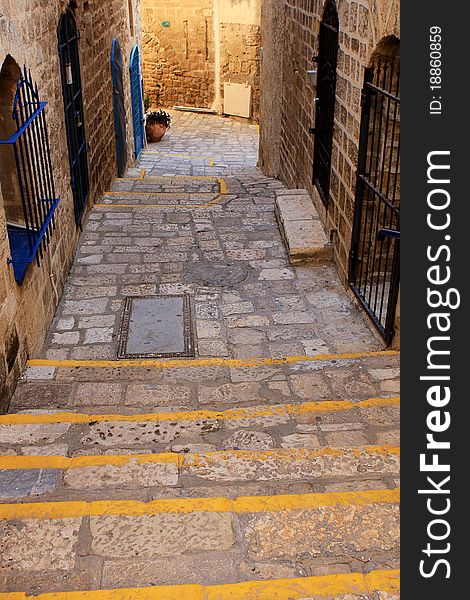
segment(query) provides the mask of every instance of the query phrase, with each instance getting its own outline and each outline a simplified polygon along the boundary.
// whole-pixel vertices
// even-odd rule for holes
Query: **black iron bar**
[[[29,161],[27,149],[27,141],[23,133],[18,139],[18,146],[21,159],[21,171],[27,193],[27,201],[30,218],[31,229],[29,230],[31,235],[40,229],[40,224],[36,208],[35,200],[35,193],[31,171],[31,165]],[[21,122],[18,116],[18,127],[21,128]]]
[[[50,147],[49,143],[47,125],[44,112],[43,112],[39,120],[40,130],[40,137],[45,166],[44,164],[46,179],[46,187],[49,199],[48,206],[48,210],[51,211],[53,207],[53,204],[56,199],[53,175],[50,152]],[[53,214],[50,225],[52,231],[55,227],[55,219]],[[35,90],[39,98],[37,84]]]
[[[37,199],[38,207],[41,218],[41,226],[44,224],[48,213],[48,207],[44,204],[47,194],[44,185],[44,169],[43,158],[41,150],[42,149],[38,142],[38,120],[36,119],[30,128],[30,133],[32,145],[33,159],[36,166],[35,172],[38,184],[38,195]],[[39,105],[38,99],[34,97],[34,89],[30,71],[26,79],[25,94],[29,101],[31,108],[35,105],[33,104]],[[49,241],[49,232],[47,228],[43,237],[43,249]]]
[[[374,218],[376,214],[375,225],[375,231],[373,234],[371,229],[370,250],[369,254],[371,270],[370,281],[368,288],[368,296],[367,303],[371,306],[374,287],[377,290],[380,284],[380,273],[376,271],[376,267],[377,253],[379,249],[377,239],[380,223],[381,207],[381,203],[373,201],[372,210]],[[384,112],[384,105],[386,100],[382,97],[380,103],[379,128],[377,138],[377,144],[374,174],[374,188],[381,190],[381,182],[383,179],[383,163],[387,137],[387,123]],[[386,87],[388,68],[384,64],[383,71],[383,87]]]
[[[40,200],[41,193],[40,188],[37,169],[35,168],[36,158],[32,133],[34,126],[33,122],[25,131],[23,135],[25,140],[26,160],[30,176],[33,193],[32,202],[33,206],[33,210],[36,216],[36,230],[35,235],[39,235],[39,233],[45,220]],[[24,72],[24,79],[21,88],[21,101],[19,104],[21,117],[23,126],[30,117],[26,103],[28,99],[29,84],[27,78],[26,66]],[[40,246],[36,255],[36,262],[39,266],[39,260],[43,258],[42,250],[42,246]]]
[[[397,108],[400,103],[397,100],[393,101],[394,107],[392,121],[392,129],[390,139],[390,144],[388,165],[387,182],[385,188],[385,199],[388,195],[390,190],[390,183],[393,166],[393,159],[395,147],[395,137],[397,122]],[[388,246],[385,261],[383,279],[383,287],[380,295],[381,299],[380,303],[379,318],[382,319],[384,303],[384,296],[386,284],[386,275],[388,271],[388,256],[390,248]],[[396,211],[392,209],[392,205],[382,199],[384,206],[384,224],[386,224],[386,206],[390,211],[390,222],[389,227],[393,225],[393,217]],[[382,167],[381,189],[383,189],[383,182],[385,174],[385,166],[388,138],[387,136],[384,146],[384,159]],[[386,123],[386,131],[388,132],[390,125],[390,107],[392,100],[388,97],[388,107]],[[392,63],[390,77],[390,90],[393,86],[393,79],[396,75],[394,65]],[[383,248],[379,255],[378,273],[380,277],[382,266],[383,253]],[[379,298],[379,289],[377,285],[374,304],[374,312],[377,312],[377,305]],[[395,173],[394,180],[397,181],[397,173]]]
[[[16,141],[13,145],[13,150],[16,164],[17,168],[18,182],[19,186],[24,218],[25,222],[25,226],[27,234],[28,243],[30,250],[30,254],[32,254],[33,246],[31,236],[29,233],[32,226],[30,222],[32,216],[30,213],[28,216],[29,210],[29,203],[27,199],[27,192],[24,185],[23,178],[21,175],[21,169],[20,158]]]
[[[364,191],[366,192],[363,199],[365,211],[363,229],[363,234],[361,235],[362,245],[362,252],[360,268],[359,283],[359,289],[365,293],[366,290],[363,287],[367,281],[371,234],[372,230],[372,224],[369,217],[370,213],[370,206],[372,198],[370,194],[370,190],[366,187]],[[371,101],[372,125],[372,133],[366,141],[367,147],[367,157],[365,173],[372,179],[372,172],[374,152],[374,148],[376,137],[378,97],[376,93],[373,93],[374,102],[373,114],[372,111],[372,103]]]

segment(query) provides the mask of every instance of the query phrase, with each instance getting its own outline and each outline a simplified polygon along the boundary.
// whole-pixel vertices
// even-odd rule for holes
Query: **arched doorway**
[[[65,120],[74,204],[75,218],[79,226],[89,197],[89,184],[87,146],[85,130],[78,41],[79,39],[76,22],[72,12],[68,10],[60,19],[58,30],[58,37],[63,99],[64,100]]]
[[[13,145],[1,144],[0,149],[0,186],[7,226],[25,227],[25,224],[21,201],[21,194],[18,177],[14,149]],[[20,67],[9,54],[1,66],[0,75],[0,140],[7,140],[16,132],[16,125],[12,116],[17,85],[21,77]]]
[[[325,6],[322,21],[320,25],[317,85],[317,94],[315,124],[315,141],[314,148],[313,181],[325,206],[328,206],[333,140],[334,119],[338,53],[339,45],[339,18],[334,0],[328,0]]]
[[[400,82],[400,71],[399,40],[392,36],[383,39],[379,44],[365,73],[356,190],[354,220],[350,260],[349,282],[351,287],[388,344],[392,342],[400,279]]]
[[[142,86],[140,64],[140,55],[138,46],[135,46],[131,53],[130,62],[130,73],[131,93],[133,118],[134,140],[135,156],[138,159],[143,149],[145,140],[144,127],[143,101],[142,92]]]
[[[123,71],[123,56],[120,44],[118,40],[114,39],[112,43],[111,54],[111,66],[113,90],[114,119],[115,125],[115,131],[118,177],[123,177],[125,173],[127,165],[127,145],[126,118],[124,98]]]

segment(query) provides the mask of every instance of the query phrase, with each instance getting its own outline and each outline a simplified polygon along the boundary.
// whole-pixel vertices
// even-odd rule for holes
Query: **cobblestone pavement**
[[[148,150],[130,176],[138,180],[117,181],[103,202],[113,204],[94,209],[85,228],[79,251],[47,343],[45,358],[96,359],[115,358],[124,297],[186,293],[192,296],[199,356],[245,358],[265,356],[308,355],[319,353],[379,350],[380,346],[358,310],[347,296],[332,264],[291,269],[274,214],[274,192],[283,187],[280,182],[264,177],[256,168],[257,128],[223,118],[176,115],[173,128],[160,146]],[[216,156],[215,167],[194,166],[206,162],[205,158],[174,158],[184,150],[187,156]],[[167,177],[172,173],[213,176],[210,180]],[[181,211],[181,206],[206,204],[216,201],[214,205]],[[179,208],[141,208],[154,204]],[[221,176],[227,193],[220,196]],[[146,179],[139,180],[141,169],[146,169]],[[172,158],[159,158],[161,152]],[[209,285],[215,279],[219,285]]]
[[[241,121],[175,112],[173,128],[160,144],[149,146],[125,179],[117,180],[89,216],[71,274],[41,358],[29,366],[12,401],[9,414],[0,418],[0,543],[2,547],[0,591],[35,593],[144,587],[142,592],[118,591],[112,598],[308,599],[393,600],[398,599],[399,356],[384,350],[339,282],[332,264],[290,267],[274,215],[274,194],[283,184],[265,177],[256,168],[258,129]],[[196,355],[187,359],[119,362],[117,357],[125,297],[190,295]]]

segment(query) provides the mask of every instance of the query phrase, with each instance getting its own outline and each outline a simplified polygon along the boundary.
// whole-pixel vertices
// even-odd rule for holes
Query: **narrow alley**
[[[205,599],[278,599],[396,600],[399,596],[399,354],[386,349],[342,285],[332,261],[291,266],[275,213],[276,197],[296,195],[278,180],[265,177],[257,167],[259,129],[248,121],[172,110],[173,125],[161,143],[146,146],[138,163],[108,189],[88,215],[65,289],[42,353],[30,361],[4,416],[0,416],[1,582],[2,598]],[[155,324],[155,306],[164,306],[164,316]]]

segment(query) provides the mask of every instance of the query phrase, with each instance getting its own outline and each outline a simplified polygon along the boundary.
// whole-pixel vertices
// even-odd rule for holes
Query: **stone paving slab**
[[[0,470],[0,501],[23,498],[30,496],[40,496],[54,491],[57,483],[58,473],[56,469],[33,469],[29,470]]]
[[[349,507],[338,506],[320,510],[309,510],[275,513],[264,513],[247,517],[247,523],[244,529],[244,538],[248,546],[248,556],[253,559],[285,559],[300,555],[323,556],[358,552],[387,551],[397,549],[399,540],[399,509],[397,505],[374,505],[376,506],[357,507],[353,510]],[[341,525],[335,527],[335,523]]]
[[[211,481],[238,481],[299,480],[308,480],[332,477],[345,477],[357,473],[379,473],[383,475],[397,476],[399,471],[399,456],[391,454],[382,455],[364,451],[347,451],[333,450],[329,453],[320,453],[317,457],[313,451],[303,450],[299,453],[275,451],[260,453],[250,453],[233,455],[229,453],[205,454],[186,457],[183,463],[183,474]]]
[[[78,540],[82,519],[77,518],[58,520],[47,520],[40,522],[32,520],[14,523],[3,521],[0,527],[0,537],[2,545],[2,552],[0,560],[0,566],[4,573],[17,571],[30,572],[59,571],[73,570],[75,564],[76,552],[74,547]]]
[[[299,265],[312,262],[327,261],[332,260],[332,248],[313,202],[306,190],[277,190],[275,211],[286,246],[291,265]]]

